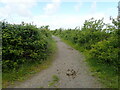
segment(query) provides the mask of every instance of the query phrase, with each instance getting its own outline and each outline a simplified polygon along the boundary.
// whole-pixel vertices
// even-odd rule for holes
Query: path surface
[[[44,70],[41,72],[36,74],[28,80],[19,84],[20,85],[15,86],[15,88],[38,88],[42,87],[47,88],[53,87],[52,88],[56,86],[58,88],[101,88],[101,84],[96,81],[96,78],[92,76],[87,67],[85,61],[84,63],[84,58],[79,52],[62,42],[59,38],[54,36],[53,38],[55,39],[57,44],[58,50],[57,54],[53,63],[48,69]],[[54,84],[54,85],[49,86],[52,81],[53,81],[53,77],[54,75],[58,77],[59,79],[59,81],[55,83]]]

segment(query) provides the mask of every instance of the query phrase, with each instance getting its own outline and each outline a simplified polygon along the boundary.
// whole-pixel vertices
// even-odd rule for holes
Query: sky
[[[114,18],[116,18],[118,14],[118,8],[117,8],[119,0],[0,0],[0,21],[5,20],[10,23],[20,24],[23,20],[26,23],[32,23],[38,26],[38,27],[47,25],[51,26],[49,28],[52,30],[60,28],[64,28],[66,29],[71,28],[80,27],[83,25],[84,21],[89,19],[91,18],[100,19],[104,18],[104,22],[108,23],[112,22],[109,19],[110,15],[111,16]]]

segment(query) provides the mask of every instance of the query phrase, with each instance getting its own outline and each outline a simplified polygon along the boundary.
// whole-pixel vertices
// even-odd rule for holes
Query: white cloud
[[[79,12],[82,5],[82,2],[77,3],[74,7],[75,9],[75,10]]]
[[[1,0],[0,4],[1,3],[5,6],[1,7],[0,8],[0,17],[5,18],[7,18],[17,14],[18,15],[26,17],[31,16],[32,16],[32,13],[30,9],[36,5],[38,3],[35,2],[37,0],[34,0],[34,1],[33,3],[33,0],[30,0],[28,1],[29,0],[22,2],[24,0],[13,0],[13,2],[10,2],[10,0]]]
[[[95,1],[93,1],[91,5],[91,13],[95,13],[96,11],[97,6],[97,2]]]
[[[44,15],[34,16],[30,18],[31,17],[27,17],[17,16],[19,15],[14,16],[14,19],[13,17],[11,21],[11,17],[9,21],[11,23],[16,23],[18,24],[22,22],[20,21],[23,21],[27,23],[32,23],[32,22],[39,27],[39,26],[48,25],[50,26],[50,29],[55,30],[53,29],[64,28],[74,28],[78,26],[82,27],[81,26],[83,25],[84,21],[89,19],[93,17],[96,19],[100,19],[104,17],[105,19],[104,21],[107,23],[111,22],[109,21],[109,17],[108,17],[103,13],[96,13],[96,14],[80,15],[51,15],[53,16]],[[19,18],[21,19],[18,19]]]
[[[0,8],[0,16],[1,18],[5,18],[9,16],[7,15],[10,15],[11,10],[10,6],[6,5],[6,6]]]
[[[15,2],[20,3],[22,2],[23,4],[23,2],[26,3],[40,1],[38,0],[0,0],[1,3],[14,3],[12,2],[17,3]]]
[[[111,7],[113,8],[108,8],[105,13],[105,14],[113,17],[117,17],[118,13],[118,8],[116,7]]]
[[[58,9],[59,9],[61,1],[59,0],[52,0],[52,2],[47,4],[44,8],[45,14],[47,15],[51,15],[55,13],[55,11],[56,13]]]
[[[35,24],[37,24],[39,26],[46,25],[50,25],[50,29],[55,30],[53,29],[60,28],[74,28],[78,26],[82,27],[81,26],[83,25],[84,21],[89,19],[93,17],[96,19],[102,19],[104,16],[105,19],[103,20],[107,23],[111,22],[109,21],[109,17],[108,17],[103,13],[97,13],[93,14],[90,14],[82,16],[84,15],[59,15],[55,16],[57,15],[47,16],[35,16],[35,17],[31,19],[34,23]]]
[[[61,3],[61,0],[52,0],[52,2],[49,2],[44,8],[45,13],[44,15],[32,16],[31,9],[33,7],[36,5],[37,1],[33,0],[27,1],[29,0],[25,1],[21,0],[21,2],[17,0],[14,2],[10,2],[10,0],[2,0],[2,3],[6,4],[5,5],[5,6],[0,8],[0,17],[8,18],[7,22],[8,20],[11,23],[21,23],[21,21],[23,21],[27,23],[35,22],[33,23],[39,26],[46,25],[50,25],[51,30],[52,29],[61,28],[59,27],[64,28],[76,28],[74,27],[83,25],[84,21],[89,19],[93,17],[96,19],[101,19],[102,17],[106,17],[105,22],[109,23],[107,22],[109,22],[108,18],[110,18],[105,15],[107,14],[102,13],[98,13],[96,12],[88,14],[83,16],[84,15],[55,15],[55,11],[56,13],[59,8]],[[76,10],[79,11],[82,4],[80,1],[75,7]],[[94,2],[91,7],[92,9],[96,8],[96,3]]]
[[[0,0],[0,2],[36,2],[36,0],[4,0]],[[93,0],[60,0],[63,2],[93,2]],[[119,0],[95,0],[98,2],[119,2]],[[52,2],[53,0],[37,0],[39,2]],[[58,1],[59,0],[55,0],[54,1]]]

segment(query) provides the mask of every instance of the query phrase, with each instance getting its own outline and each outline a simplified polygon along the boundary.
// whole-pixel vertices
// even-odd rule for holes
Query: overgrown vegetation
[[[35,73],[34,71],[32,72],[32,70],[34,70],[36,66],[39,67],[39,65],[47,60],[48,60],[48,58],[53,52],[55,42],[53,41],[52,36],[48,28],[48,26],[43,26],[39,28],[38,29],[35,25],[29,24],[27,24],[23,22],[19,25],[15,24],[10,24],[6,22],[0,22],[0,24],[2,28],[2,46],[3,44],[2,51],[2,64],[3,84],[3,88],[9,82],[13,82],[20,79],[24,77],[25,78],[24,76],[29,73]]]
[[[56,87],[58,86],[56,85],[59,81],[60,80],[58,76],[57,75],[53,75],[52,77],[52,81],[50,81],[48,86],[51,87],[53,86]]]
[[[101,82],[102,82],[107,86],[105,87],[118,88],[118,77],[119,75],[118,70],[118,66],[120,63],[118,60],[118,53],[120,53],[119,46],[118,37],[119,39],[120,29],[120,21],[118,20],[112,19],[112,25],[108,24],[105,24],[103,21],[103,19],[96,20],[93,18],[90,19],[85,21],[85,22],[82,28],[81,29],[77,28],[73,29],[66,29],[68,30],[63,29],[59,29],[52,31],[53,34],[58,36],[67,41],[68,42],[72,43],[73,46],[80,51],[81,51],[85,54],[86,58],[86,59],[91,67],[92,71],[94,71],[94,73],[97,77],[101,78]]]
[[[118,53],[120,53],[119,46],[119,42],[118,40],[120,32],[120,21],[118,20],[112,19],[112,25],[108,24],[104,24],[103,19],[98,20],[94,20],[94,18],[89,19],[91,20],[86,20],[82,28],[69,29],[65,30],[63,29],[59,29],[50,32],[48,28],[48,26],[43,26],[39,28],[38,29],[35,25],[23,23],[18,25],[16,24],[10,24],[6,22],[0,22],[0,27],[2,31],[2,38],[0,38],[1,41],[2,39],[2,45],[0,45],[0,49],[2,49],[2,52],[0,52],[0,56],[2,56],[2,64],[3,78],[2,76],[3,82],[3,87],[5,87],[11,83],[13,84],[15,80],[23,80],[26,76],[34,73],[41,70],[42,69],[46,68],[49,63],[48,57],[51,55],[55,48],[55,43],[52,39],[52,37],[51,32],[55,35],[59,36],[70,44],[75,48],[84,53],[86,57],[86,60],[91,67],[91,71],[93,71],[95,76],[99,77],[101,82],[107,86],[105,87],[116,88],[118,87],[118,78],[119,74],[118,70],[120,63],[117,58],[119,58]],[[54,84],[59,81],[59,78],[56,76],[53,77],[53,81],[52,83],[51,81],[49,86],[55,85]],[[0,30],[0,34],[1,36],[1,32]],[[1,66],[1,62],[0,60],[0,64]],[[39,70],[36,69],[39,68]]]
[[[2,87],[2,28],[0,26],[0,90]],[[0,24],[1,26],[1,22]]]

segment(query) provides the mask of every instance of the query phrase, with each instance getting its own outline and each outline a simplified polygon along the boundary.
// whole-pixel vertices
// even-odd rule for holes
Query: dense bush
[[[111,65],[109,66],[114,66],[116,69],[117,71],[118,67],[118,66],[120,63],[118,60],[118,54],[120,50],[119,49],[118,34],[119,32],[120,34],[120,30],[117,25],[120,25],[120,24],[117,23],[120,23],[120,22],[116,20],[116,22],[113,18],[113,24],[115,24],[111,27],[114,27],[112,31],[111,29],[111,33],[107,33],[111,36],[110,37],[102,41],[95,43],[97,44],[92,45],[92,48],[89,52],[90,56],[90,60],[91,59],[95,60],[94,59],[101,63]]]
[[[2,27],[0,27],[0,67],[0,71],[1,71],[2,61]],[[2,23],[0,23],[0,26],[1,26]],[[0,72],[0,73],[1,73],[1,72]]]
[[[81,52],[82,51],[86,51],[86,49],[89,53],[89,57],[90,55],[89,59],[91,60],[95,60],[99,63],[106,64],[113,66],[117,69],[118,68],[118,64],[120,64],[118,61],[119,44],[118,43],[118,36],[120,33],[120,29],[117,27],[120,27],[120,22],[117,20],[113,19],[112,21],[113,25],[105,24],[103,21],[103,19],[98,20],[94,20],[93,18],[89,20],[86,20],[82,28],[80,29],[70,29],[64,30],[62,29],[53,31],[51,32],[55,35],[61,36],[60,37],[71,42],[79,47],[80,47]]]
[[[35,26],[30,24],[26,24],[23,22],[19,25],[14,24],[9,24],[6,22],[0,22],[1,23],[2,31],[2,45],[3,45],[2,49],[3,54],[2,55],[2,68],[3,72],[6,72],[10,70],[20,69],[18,68],[21,67],[22,64],[27,63],[33,63],[37,61],[40,62],[46,59],[50,52],[50,46],[49,48],[51,37],[51,35],[47,26],[38,28]]]

